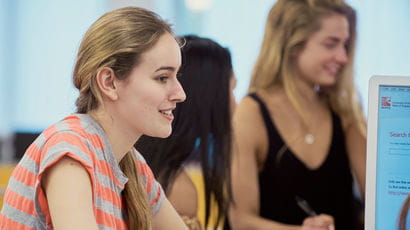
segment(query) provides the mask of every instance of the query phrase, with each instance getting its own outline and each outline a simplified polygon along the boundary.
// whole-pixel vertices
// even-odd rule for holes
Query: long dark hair
[[[191,35],[182,37],[186,44],[182,48],[183,64],[180,71],[179,79],[187,95],[186,101],[178,105],[174,112],[175,118],[172,126],[173,130],[171,136],[165,139],[155,138],[144,136],[139,139],[135,146],[144,156],[166,191],[168,190],[185,162],[194,155],[202,167],[205,186],[205,226],[208,225],[210,213],[211,194],[215,199],[219,209],[217,226],[226,215],[231,195],[230,169],[231,161],[231,121],[230,98],[230,79],[233,74],[230,52],[212,40]]]

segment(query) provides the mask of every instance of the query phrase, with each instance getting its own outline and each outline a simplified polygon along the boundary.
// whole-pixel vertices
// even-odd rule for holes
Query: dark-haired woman
[[[176,119],[173,125],[173,131],[170,137],[162,139],[143,136],[136,144],[136,148],[143,153],[165,191],[170,201],[191,229],[222,229],[230,198],[231,115],[235,104],[233,89],[236,83],[232,68],[230,52],[212,40],[195,36],[186,36],[181,39],[186,41],[182,49],[183,62],[179,79],[187,95],[187,100],[176,108],[175,113]]]

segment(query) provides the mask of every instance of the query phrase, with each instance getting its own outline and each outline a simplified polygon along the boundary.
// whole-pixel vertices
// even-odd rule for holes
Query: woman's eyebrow
[[[156,72],[164,70],[173,71],[177,70],[176,69],[175,67],[169,66],[163,66],[159,67],[159,68],[154,71]]]
[[[328,36],[330,37],[326,37],[325,40],[328,40],[336,43],[339,42],[343,41],[344,39],[338,38],[340,37]],[[345,39],[345,41],[349,40],[347,39]]]

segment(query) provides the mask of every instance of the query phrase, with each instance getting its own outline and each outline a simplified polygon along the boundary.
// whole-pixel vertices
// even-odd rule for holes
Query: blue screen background
[[[410,191],[410,96],[410,87],[406,86],[389,86],[383,85],[379,87],[378,112],[379,116],[378,125],[378,134],[376,182],[376,230],[397,229],[398,217],[403,202]]]

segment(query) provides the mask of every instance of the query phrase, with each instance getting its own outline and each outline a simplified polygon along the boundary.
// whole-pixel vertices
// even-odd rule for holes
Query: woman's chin
[[[162,131],[153,132],[150,134],[145,134],[152,137],[162,138],[166,138],[170,136],[172,132],[172,128],[167,128],[169,129],[160,130]]]

